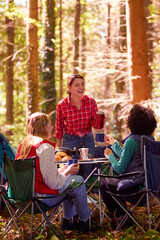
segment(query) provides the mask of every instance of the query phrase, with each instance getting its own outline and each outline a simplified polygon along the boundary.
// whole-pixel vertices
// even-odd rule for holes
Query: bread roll
[[[68,161],[68,159],[72,159],[72,157],[70,156],[66,156],[62,158],[62,161]]]
[[[56,162],[57,161],[61,161],[62,159],[62,157],[61,156],[56,154],[55,157]]]
[[[59,151],[59,152],[56,153],[56,155],[61,155],[59,156],[63,157],[67,156],[67,153]]]

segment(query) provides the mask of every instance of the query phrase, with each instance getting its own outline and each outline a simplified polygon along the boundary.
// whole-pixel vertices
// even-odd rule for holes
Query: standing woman
[[[77,74],[73,74],[68,77],[67,83],[67,87],[69,96],[66,98],[61,100],[57,105],[55,132],[54,136],[57,138],[57,143],[58,147],[66,147],[72,149],[78,145],[83,144],[78,148],[82,147],[89,148],[89,152],[94,158],[95,150],[95,146],[93,134],[92,129],[95,125],[95,117],[98,110],[96,102],[93,98],[86,95],[84,95],[85,88],[85,84],[84,79],[81,75]],[[81,165],[79,173],[85,179],[89,174],[92,169],[92,165],[86,164],[88,165]],[[75,155],[74,158],[78,158]]]

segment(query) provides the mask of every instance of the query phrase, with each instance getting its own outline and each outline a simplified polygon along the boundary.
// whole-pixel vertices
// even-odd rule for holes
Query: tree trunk
[[[74,48],[74,73],[77,73],[78,72],[77,68],[79,65],[79,41],[80,25],[80,15],[81,9],[80,0],[76,0],[76,6],[75,21],[75,28],[74,35],[75,33]]]
[[[28,49],[29,53],[28,70],[28,114],[34,113],[34,112],[38,111],[39,107],[38,105],[39,101],[38,90],[38,39],[37,32],[38,30],[36,24],[32,23],[32,20],[38,20],[38,0],[29,0],[28,5],[29,16],[28,27]],[[31,23],[30,21],[31,19]]]
[[[122,53],[121,58],[121,64],[117,65],[117,69],[120,71],[122,71],[126,72],[127,70],[125,64],[123,62],[125,57],[123,57],[123,53],[127,52],[126,51],[127,46],[126,37],[127,39],[126,32],[126,12],[125,5],[121,4],[120,7],[120,18],[119,33],[119,37],[117,47],[117,52]],[[118,80],[117,82],[116,80],[116,93],[123,93],[127,92],[127,87],[125,87],[125,78],[122,76],[121,78],[119,75]]]
[[[125,15],[126,17],[125,5],[121,4],[120,7],[120,19],[119,34],[119,38],[117,46],[118,46],[117,52],[122,53],[122,54],[126,52],[126,44],[127,46],[126,39],[126,20]],[[114,117],[115,121],[114,128],[115,128],[117,141],[121,141],[122,137],[122,130],[123,122],[122,118],[120,121],[121,108],[121,104],[117,104],[114,110]],[[123,76],[121,78],[120,75],[117,82],[116,80],[116,93],[120,94],[124,94],[127,88],[127,86],[125,89],[125,80]],[[122,71],[126,71],[125,65],[122,63],[118,65],[117,66],[117,70]],[[123,62],[123,58],[121,61]],[[123,65],[123,70],[122,68]]]
[[[109,62],[110,54],[110,10],[111,6],[109,2],[108,1],[107,8],[107,22],[106,37],[106,57],[108,61],[107,65],[107,69],[111,68],[110,67],[109,64],[110,60]],[[111,80],[109,75],[106,76],[105,85],[105,98],[110,98],[111,96]]]
[[[131,93],[131,97],[133,104],[142,100],[146,100],[151,98],[151,80],[149,76],[149,72],[148,59],[147,53],[146,30],[145,20],[144,7],[144,0],[126,0],[126,5],[127,27],[127,37],[128,43],[129,65],[129,71],[130,77],[132,84]]]
[[[62,19],[63,15],[62,10],[62,0],[60,0],[59,16],[60,20],[59,24],[59,28],[60,36],[59,35],[60,39],[60,90],[59,99],[62,99],[63,97],[63,49],[62,34]]]
[[[86,0],[83,1],[82,10],[83,21],[82,19],[83,23],[82,24],[82,62],[81,67],[83,71],[86,67],[86,29],[85,31],[86,25],[86,18],[85,14],[86,10]]]
[[[7,56],[8,56],[6,74],[6,117],[7,123],[12,123],[14,122],[13,113],[13,61],[12,59],[14,51],[14,20],[10,19],[7,17],[6,16],[7,34],[8,38],[7,47]],[[14,2],[13,0],[9,0],[9,5]]]
[[[149,9],[149,5],[152,4],[152,0],[145,0],[145,10],[146,20],[146,24],[147,40],[148,56],[149,66],[152,66],[153,64],[153,41],[154,43],[153,38],[153,34],[155,34],[153,21],[148,22],[148,17],[150,16]],[[152,90],[152,69],[153,68],[149,67],[149,73],[151,77],[151,92]]]
[[[106,57],[108,61],[107,64],[106,68],[108,69],[110,68],[110,64],[108,63],[110,63],[109,58],[110,60],[110,26],[111,28],[110,23],[110,12],[111,6],[109,2],[108,1],[107,8],[107,21],[106,38]],[[111,96],[111,79],[109,73],[106,77],[105,82],[105,98],[108,98],[108,100]],[[111,117],[111,111],[112,111],[111,107],[108,107],[107,110],[106,115],[106,119],[107,125],[105,127],[105,131],[108,135],[110,132],[110,124],[107,123],[110,123]]]
[[[43,84],[42,82],[43,88],[43,96],[45,100],[45,102],[42,107],[44,112],[48,114],[52,115],[52,122],[54,119],[54,115],[56,107],[56,99],[55,80],[55,1],[53,0],[47,0],[46,3],[46,7],[47,7],[46,11],[45,28],[45,39],[44,54],[43,73],[43,80],[42,78]]]

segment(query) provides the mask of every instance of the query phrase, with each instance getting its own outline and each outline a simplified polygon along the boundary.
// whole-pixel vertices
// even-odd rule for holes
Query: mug
[[[88,150],[90,149],[86,148],[80,148],[79,151],[80,151],[80,155],[82,159],[88,159]]]
[[[102,129],[104,126],[105,116],[104,112],[100,111],[99,110],[96,114],[95,123],[95,128],[98,129]]]
[[[71,166],[70,165],[78,162],[77,159],[68,159],[67,163],[67,167]]]
[[[96,133],[95,137],[95,141],[98,142],[104,142],[104,133]]]

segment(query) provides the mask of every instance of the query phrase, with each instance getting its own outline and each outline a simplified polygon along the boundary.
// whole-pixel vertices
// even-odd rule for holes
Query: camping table
[[[88,179],[92,176],[93,176],[96,171],[99,173],[97,174],[103,174],[107,168],[108,169],[110,167],[110,163],[108,159],[107,161],[107,158],[95,158],[91,159],[88,159],[78,160],[78,164],[93,164],[94,166],[94,168],[88,176],[84,181],[86,183]],[[102,224],[102,207],[101,196],[99,188],[98,189],[99,200],[97,199],[96,199],[98,202],[99,203],[98,206],[95,204],[99,209],[100,219],[100,224]],[[90,187],[87,191],[87,193],[88,197],[90,192],[91,194],[91,189],[92,189],[98,180],[98,182],[100,181],[100,177],[97,177],[97,178]],[[60,164],[64,164],[68,162],[66,161],[59,161],[57,162],[58,166]],[[106,166],[102,172],[100,168],[102,164],[105,164]],[[110,220],[108,216],[106,214],[106,217]]]

